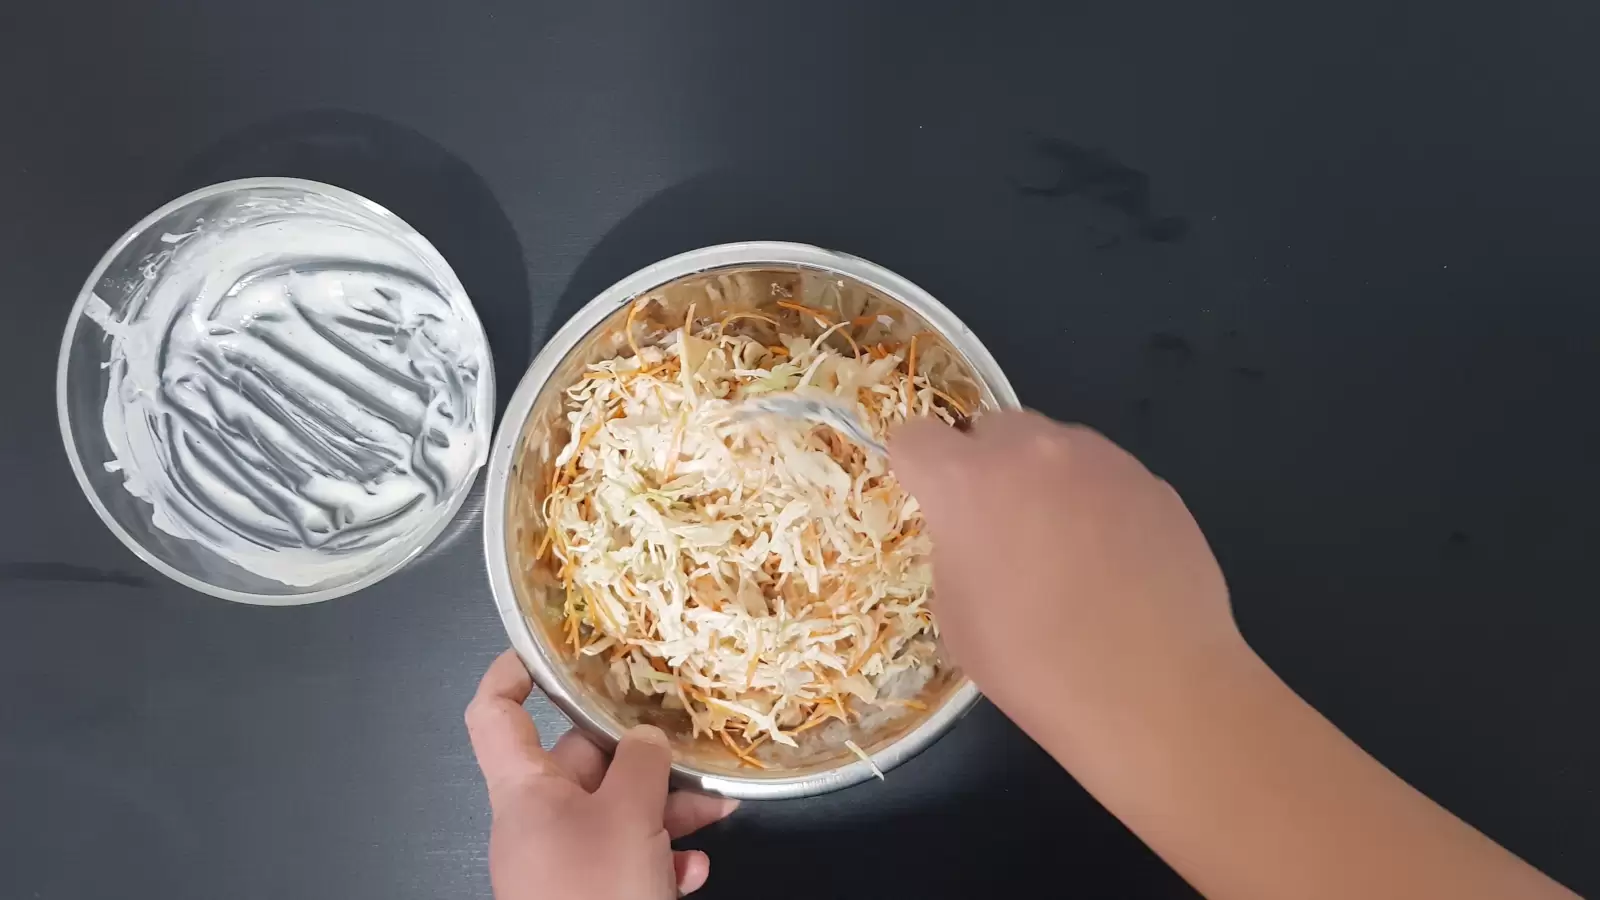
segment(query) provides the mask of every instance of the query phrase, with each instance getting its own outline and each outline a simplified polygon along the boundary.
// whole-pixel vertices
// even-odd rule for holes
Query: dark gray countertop
[[[182,590],[145,568],[103,528],[77,490],[58,442],[51,383],[60,331],[81,280],[121,230],[180,191],[233,176],[285,174],[330,180],[391,206],[437,244],[461,274],[492,335],[504,398],[544,334],[610,281],[669,253],[730,239],[806,240],[870,257],[923,284],[976,328],[1031,405],[1105,429],[1182,489],[1224,562],[1246,634],[1295,687],[1396,772],[1580,892],[1600,894],[1600,612],[1593,581],[1600,370],[1600,69],[1594,4],[1548,0],[1489,10],[1421,0],[1362,0],[1310,9],[1263,1],[1223,4],[753,5],[282,0],[276,3],[10,4],[0,21],[0,264],[5,278],[0,447],[7,483],[0,565],[0,898],[486,898],[484,797],[459,719],[479,672],[505,642],[482,576],[477,501],[454,534],[405,572],[364,593],[310,608],[239,607]],[[814,801],[749,806],[701,839],[715,860],[707,897],[1012,895],[1189,896],[1179,880],[989,707],[889,780]],[[535,709],[551,738],[560,718]]]

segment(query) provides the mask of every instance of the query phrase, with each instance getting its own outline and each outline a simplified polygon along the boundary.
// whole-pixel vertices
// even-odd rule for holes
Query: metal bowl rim
[[[634,298],[674,280],[715,269],[765,265],[821,270],[849,277],[905,305],[923,317],[971,362],[980,381],[992,392],[1001,408],[1020,408],[1016,393],[989,351],[964,323],[930,294],[899,274],[859,257],[806,244],[771,241],[751,241],[710,246],[673,256],[626,276],[593,298],[551,336],[525,372],[503,415],[494,440],[487,469],[484,526],[485,558],[493,599],[513,647],[540,688],[578,728],[610,749],[620,736],[606,727],[566,685],[519,609],[505,548],[506,509],[511,472],[519,452],[524,425],[539,395],[562,361],[600,324]],[[875,776],[866,761],[855,761],[826,771],[781,778],[745,778],[711,773],[674,761],[673,774],[677,783],[700,791],[740,799],[784,799],[817,795],[855,785]],[[981,696],[976,686],[965,678],[944,703],[892,744],[870,754],[873,764],[886,773],[928,747],[971,709]]]
[[[119,237],[102,256],[85,281],[70,312],[59,351],[56,378],[56,412],[64,448],[79,487],[102,522],[138,558],[172,580],[207,595],[234,602],[264,606],[297,606],[329,600],[362,590],[394,574],[434,543],[455,518],[477,479],[476,470],[463,484],[414,548],[404,556],[357,579],[319,590],[282,594],[262,594],[228,589],[189,575],[155,556],[110,513],[90,482],[73,436],[67,401],[68,377],[72,344],[87,303],[106,270],[130,244],[163,218],[193,203],[232,192],[269,188],[287,188],[332,197],[402,224],[440,264],[467,297],[448,261],[429,240],[403,219],[380,204],[346,189],[313,180],[284,177],[254,177],[221,182],[200,188],[173,199],[142,218]],[[484,375],[490,395],[494,396],[493,353],[486,353]],[[473,320],[488,347],[487,338],[473,308]]]

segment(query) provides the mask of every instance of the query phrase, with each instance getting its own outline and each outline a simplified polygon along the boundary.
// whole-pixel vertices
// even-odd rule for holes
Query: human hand
[[[703,886],[709,874],[709,858],[701,851],[673,851],[670,842],[727,816],[738,806],[736,802],[682,791],[667,793],[671,756],[664,733],[651,726],[638,726],[624,736],[608,766],[605,754],[575,730],[562,736],[548,753],[542,749],[536,727],[522,705],[532,690],[531,678],[514,651],[507,650],[491,664],[465,714],[469,736],[487,784],[493,819],[488,857],[496,900],[654,900],[685,895]]]
[[[1074,777],[1208,898],[1301,897],[1577,898],[1422,795],[1361,750],[1285,685],[1246,645],[1232,617],[1226,584],[1200,530],[1175,490],[1101,435],[1029,413],[999,413],[976,420],[971,436],[928,420],[907,424],[888,445],[895,474],[920,503],[934,541],[935,612],[950,652],[997,705],[1073,773]]]
[[[1177,493],[1125,451],[1091,429],[1059,424],[1035,413],[1007,412],[980,417],[968,435],[927,419],[909,423],[892,436],[890,451],[895,474],[920,502],[934,541],[934,608],[949,652],[995,703],[1031,733],[1059,721],[1065,703],[1069,713],[1116,711],[1158,680],[1189,677],[1212,656],[1246,650],[1232,616],[1225,582],[1202,533]]]

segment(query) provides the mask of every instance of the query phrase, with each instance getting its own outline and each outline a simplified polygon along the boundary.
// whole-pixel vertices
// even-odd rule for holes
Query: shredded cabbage
[[[853,409],[880,441],[892,426],[913,415],[933,415],[951,423],[967,412],[915,369],[915,342],[905,354],[881,345],[863,349],[819,313],[807,310],[827,329],[815,337],[782,333],[775,344],[730,332],[730,319],[697,326],[685,326],[641,347],[628,323],[631,354],[592,364],[565,397],[571,438],[555,458],[553,479],[542,509],[549,525],[539,557],[548,549],[566,587],[566,635],[576,653],[606,658],[612,683],[687,712],[696,735],[717,736],[748,764],[762,765],[750,752],[765,739],[793,746],[797,734],[836,718],[849,723],[869,709],[920,703],[890,695],[908,672],[926,677],[937,664],[937,625],[929,609],[931,544],[917,502],[896,482],[885,461],[826,426],[773,417],[736,420],[730,413],[742,399],[771,391],[823,394]],[[842,336],[850,350],[829,346]]]

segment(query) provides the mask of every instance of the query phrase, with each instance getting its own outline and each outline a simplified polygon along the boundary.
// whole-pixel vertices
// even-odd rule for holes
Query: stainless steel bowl
[[[807,245],[777,242],[750,242],[709,247],[672,257],[627,277],[593,299],[554,335],[528,369],[510,402],[491,449],[485,512],[485,554],[494,599],[512,644],[542,690],[585,732],[609,748],[629,726],[645,720],[665,727],[674,741],[674,779],[683,787],[735,798],[772,799],[817,795],[873,778],[872,764],[885,773],[930,745],[970,709],[980,695],[974,685],[948,664],[922,691],[926,712],[905,709],[869,716],[847,733],[835,731],[768,760],[769,770],[746,767],[717,743],[693,738],[653,704],[614,695],[589,664],[565,650],[557,632],[562,602],[559,582],[530,559],[545,525],[535,514],[555,454],[569,437],[562,411],[563,392],[577,380],[587,363],[616,356],[624,349],[623,324],[631,301],[648,294],[661,301],[648,307],[663,329],[677,325],[690,302],[700,314],[714,316],[772,305],[787,296],[855,315],[893,311],[895,326],[888,336],[903,339],[918,334],[920,357],[946,352],[952,390],[988,409],[1018,407],[1018,398],[994,359],[968,327],[924,290],[896,274],[863,259]],[[871,766],[844,746],[849,738],[873,760]]]

